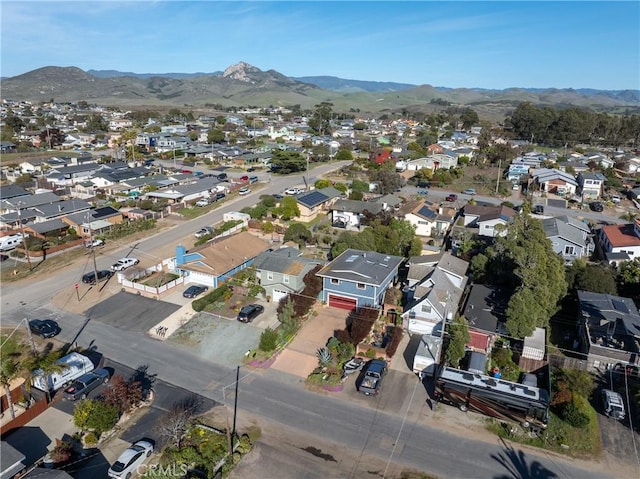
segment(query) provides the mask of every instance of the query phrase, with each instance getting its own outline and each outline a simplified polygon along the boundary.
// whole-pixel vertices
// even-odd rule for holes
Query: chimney
[[[178,266],[185,263],[185,261],[184,257],[186,253],[186,248],[180,244],[176,246],[176,266]]]

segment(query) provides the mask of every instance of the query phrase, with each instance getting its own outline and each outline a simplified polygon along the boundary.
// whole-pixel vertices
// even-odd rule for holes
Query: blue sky
[[[1,76],[12,76],[45,66],[76,66],[85,70],[117,70],[141,73],[186,72],[215,72],[243,60],[263,70],[273,69],[287,76],[329,75],[349,79],[398,82],[450,87],[477,87],[486,88],[533,87],[620,89],[640,89],[640,1],[566,2],[457,2],[287,1],[275,2],[201,1],[164,1],[19,2],[1,1]]]

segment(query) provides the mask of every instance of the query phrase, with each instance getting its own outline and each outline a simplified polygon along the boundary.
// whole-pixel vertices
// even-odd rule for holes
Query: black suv
[[[590,209],[595,212],[601,212],[604,210],[604,206],[602,202],[596,201],[597,202],[592,202],[590,205]]]
[[[224,181],[227,180],[228,176],[226,173],[221,173],[217,175],[217,179],[220,181]]]
[[[241,322],[248,323],[252,321],[257,316],[264,311],[264,307],[260,305],[254,304],[250,304],[242,308],[238,314],[237,320]]]
[[[86,284],[96,284],[96,272],[92,271],[91,272],[84,274],[82,278],[82,282]],[[98,282],[103,280],[108,279],[113,275],[113,272],[106,270],[98,270],[97,273]]]

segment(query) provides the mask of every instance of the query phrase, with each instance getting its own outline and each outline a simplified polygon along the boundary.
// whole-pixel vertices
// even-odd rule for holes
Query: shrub
[[[391,337],[386,347],[386,353],[388,357],[393,357],[397,350],[403,337],[403,332],[402,327],[394,326],[391,330],[390,335]]]
[[[84,443],[88,446],[94,446],[98,443],[98,438],[95,433],[91,431],[84,436]]]
[[[73,419],[76,426],[83,430],[93,430],[98,435],[113,428],[117,422],[119,416],[117,407],[104,401],[92,399],[85,399],[78,404],[74,410]]]
[[[73,446],[70,442],[62,441],[57,440],[57,444],[53,449],[50,454],[51,459],[56,463],[60,463],[65,462],[71,459],[73,452]]]
[[[267,327],[262,333],[260,337],[259,349],[263,351],[268,352],[275,350],[277,346],[278,340],[278,334],[274,329]]]
[[[203,311],[207,305],[215,303],[224,299],[231,291],[228,285],[225,284],[220,286],[211,292],[198,299],[194,300],[192,304],[193,309],[197,312]]]
[[[562,419],[572,426],[580,429],[584,428],[588,425],[589,421],[589,417],[584,413],[572,402],[565,405],[562,411]]]
[[[141,382],[132,380],[125,381],[121,376],[117,375],[112,378],[110,387],[103,393],[103,398],[106,403],[116,407],[120,416],[141,403],[143,396]]]

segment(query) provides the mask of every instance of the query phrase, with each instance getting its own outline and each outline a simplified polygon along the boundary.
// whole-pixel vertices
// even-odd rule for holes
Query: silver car
[[[136,442],[123,452],[108,470],[108,477],[116,479],[130,479],[137,470],[152,453],[154,449],[153,443],[145,440],[141,440]]]

